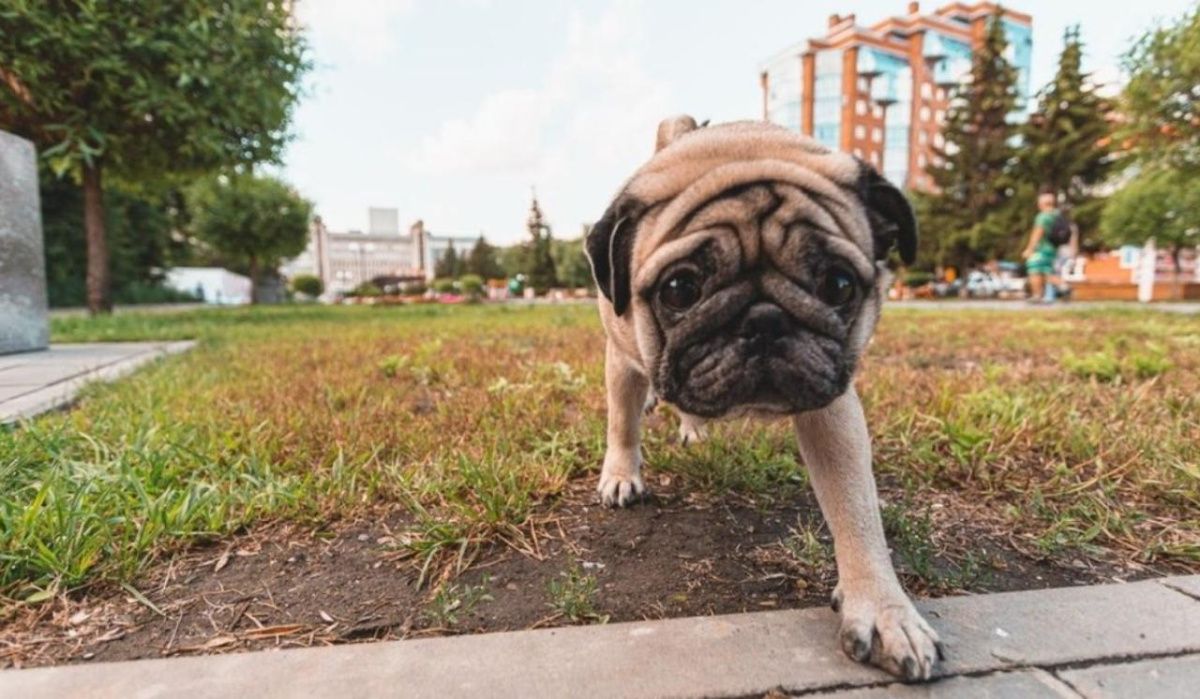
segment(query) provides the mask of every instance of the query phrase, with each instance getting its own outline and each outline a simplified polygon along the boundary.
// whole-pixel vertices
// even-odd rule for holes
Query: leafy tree
[[[1022,128],[1023,146],[1020,151],[1020,174],[1022,181],[1037,183],[1037,189],[1055,192],[1070,209],[1073,220],[1084,230],[1095,228],[1103,202],[1094,196],[1094,188],[1108,178],[1112,165],[1110,116],[1113,110],[1112,103],[1100,95],[1096,86],[1082,70],[1083,45],[1076,26],[1065,33],[1063,49],[1055,78],[1040,92],[1037,109]],[[1035,192],[1029,190],[1028,198],[1020,197],[1016,208],[1024,219],[1032,219]]]
[[[1126,123],[1119,136],[1131,144],[1142,161],[1163,165],[1197,174],[1200,170],[1200,5],[1195,5],[1187,14],[1175,21],[1164,24],[1142,36],[1124,58],[1124,66],[1129,74],[1129,80],[1122,94],[1122,112]]]
[[[193,213],[191,228],[197,238],[221,253],[246,264],[252,281],[252,302],[257,302],[261,273],[266,268],[274,269],[282,259],[298,255],[305,247],[312,210],[312,205],[278,179],[246,173],[235,173],[202,179],[192,186],[188,193],[189,207]]]
[[[498,257],[501,269],[504,271],[504,276],[513,278],[516,274],[521,273],[527,268],[527,244],[516,244],[501,248],[498,252]]]
[[[294,28],[289,3],[266,0],[159,0],[151,3],[110,0],[16,0],[0,4],[0,124],[34,141],[54,171],[82,183],[84,222],[87,244],[87,303],[93,313],[111,310],[109,248],[105,224],[104,181],[110,177],[131,181],[159,179],[170,173],[206,171],[237,164],[277,161],[288,138],[286,127],[299,95],[298,83],[308,67],[303,39]]]
[[[924,229],[929,232],[924,248],[928,260],[962,266],[1003,253],[1019,245],[1012,230],[996,214],[1002,211],[1016,192],[1012,174],[1015,150],[1012,144],[1016,129],[1007,119],[1017,106],[1016,69],[1004,58],[1007,42],[998,12],[990,19],[982,45],[973,57],[970,79],[954,95],[943,130],[946,145],[937,151],[935,161],[927,170],[935,185],[936,192],[925,197],[919,206],[926,219]]]
[[[435,277],[450,278],[456,278],[462,273],[463,263],[459,258],[452,242],[451,242],[447,250],[435,264]]]
[[[1110,245],[1141,244],[1150,238],[1170,251],[1176,274],[1182,272],[1179,258],[1182,248],[1200,245],[1200,180],[1181,171],[1158,168],[1143,171],[1108,199],[1103,209],[1102,232]]]
[[[561,241],[553,241],[552,254],[554,258],[557,278],[567,287],[576,288],[591,287],[595,285],[590,265],[583,248],[583,238],[575,240]]]
[[[309,274],[299,274],[291,279],[291,284],[293,291],[303,294],[311,298],[315,298],[321,295],[325,289],[322,281],[319,277]]]
[[[485,279],[503,278],[505,275],[504,270],[499,264],[496,248],[487,242],[483,235],[480,236],[466,258],[465,271],[477,275]]]

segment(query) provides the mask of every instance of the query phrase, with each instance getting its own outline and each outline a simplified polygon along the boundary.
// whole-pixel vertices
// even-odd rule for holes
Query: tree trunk
[[[1182,286],[1182,266],[1180,256],[1182,246],[1176,243],[1171,246],[1170,253],[1173,265],[1172,300],[1183,300],[1184,296]]]
[[[84,221],[86,236],[87,260],[86,285],[88,311],[93,315],[110,313],[112,309],[110,294],[109,261],[106,237],[100,163],[95,162],[84,165],[83,176]]]
[[[258,304],[259,300],[259,264],[257,255],[251,255],[249,259],[249,274],[251,282],[250,301],[252,306]]]

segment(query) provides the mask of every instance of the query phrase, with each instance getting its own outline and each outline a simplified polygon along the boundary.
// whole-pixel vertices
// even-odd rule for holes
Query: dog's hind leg
[[[601,501],[604,505],[622,507],[632,503],[646,491],[641,474],[642,458],[640,448],[640,435],[641,421],[649,388],[648,380],[609,340],[607,344],[605,370],[608,406],[606,451],[598,488]]]
[[[708,435],[707,430],[707,421],[703,418],[696,416],[677,410],[680,419],[679,436],[680,442],[685,446],[697,444],[706,440]]]
[[[889,557],[871,466],[871,447],[865,418],[854,387],[823,409],[797,415],[793,420],[801,452],[822,511],[833,536],[839,581],[834,593],[833,607],[841,613],[840,639],[843,650],[854,660],[871,663],[908,680],[929,680],[942,651],[938,636],[918,613],[900,585]]]

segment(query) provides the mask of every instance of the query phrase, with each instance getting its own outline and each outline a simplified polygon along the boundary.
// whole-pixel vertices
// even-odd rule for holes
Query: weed
[[[437,589],[426,610],[426,617],[434,626],[449,627],[455,626],[459,620],[459,615],[467,615],[481,602],[493,600],[487,590],[491,578],[485,574],[478,585],[447,583]]]
[[[588,622],[606,623],[609,617],[596,611],[595,598],[598,582],[594,576],[584,573],[578,562],[573,561],[568,568],[548,583],[549,606],[559,614],[575,623]]]

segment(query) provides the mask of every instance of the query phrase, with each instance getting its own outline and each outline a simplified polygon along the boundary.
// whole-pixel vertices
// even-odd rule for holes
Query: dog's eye
[[[659,298],[665,306],[674,311],[682,311],[692,306],[700,300],[702,293],[701,283],[696,273],[689,270],[683,270],[673,274],[659,287]]]
[[[842,306],[848,304],[855,298],[856,290],[856,284],[854,276],[848,271],[840,267],[834,267],[826,273],[818,291],[818,295],[822,301],[831,306]]]

